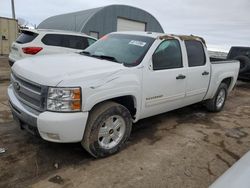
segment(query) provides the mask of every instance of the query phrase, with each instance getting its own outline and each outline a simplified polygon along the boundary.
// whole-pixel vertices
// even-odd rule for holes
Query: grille
[[[33,82],[25,79],[19,76],[18,76],[12,72],[11,77],[11,81],[13,86],[14,92],[19,101],[23,102],[25,104],[30,107],[39,111],[44,111],[44,107],[46,91],[46,87]]]

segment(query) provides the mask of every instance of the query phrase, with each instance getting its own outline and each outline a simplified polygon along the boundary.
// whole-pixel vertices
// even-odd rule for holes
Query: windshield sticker
[[[130,45],[134,45],[138,46],[143,47],[146,45],[146,42],[139,41],[133,40],[132,39],[129,43]]]

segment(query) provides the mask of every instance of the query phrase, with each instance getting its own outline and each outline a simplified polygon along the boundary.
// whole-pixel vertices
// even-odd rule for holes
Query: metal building
[[[0,17],[0,55],[5,55],[9,54],[11,45],[16,38],[17,38],[18,34],[18,24],[16,19],[7,18],[3,17]]]
[[[149,13],[141,9],[125,5],[112,5],[108,6],[102,7],[86,10],[54,16],[48,18],[39,24],[38,29],[48,29],[67,30],[81,32],[85,33],[94,37],[98,38],[108,33],[116,31],[143,31],[160,32],[164,32],[159,22]]]

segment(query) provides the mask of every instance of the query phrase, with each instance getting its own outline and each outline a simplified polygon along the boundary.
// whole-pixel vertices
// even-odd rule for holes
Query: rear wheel
[[[209,111],[214,112],[218,112],[222,110],[225,104],[225,103],[227,96],[228,87],[225,83],[221,83],[214,97],[211,99],[207,101],[206,102],[206,107],[208,110]]]
[[[92,155],[97,158],[101,157],[105,157],[113,154],[119,151],[129,137],[131,132],[132,124],[132,119],[129,110],[123,106],[119,104],[112,102],[106,102],[96,106],[90,113],[87,125],[82,142],[82,146]]]

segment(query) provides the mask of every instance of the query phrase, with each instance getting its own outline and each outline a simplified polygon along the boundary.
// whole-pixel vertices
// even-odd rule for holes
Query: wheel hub
[[[220,90],[220,91],[217,97],[216,104],[217,108],[221,108],[223,105],[225,101],[226,95],[226,93],[224,89]]]
[[[109,133],[111,136],[114,132],[114,130],[112,129],[110,129]]]
[[[104,121],[102,126],[100,127],[98,135],[98,142],[101,147],[105,149],[110,149],[116,147],[122,139],[124,137],[126,126],[124,119],[121,116],[115,115],[108,118]]]

